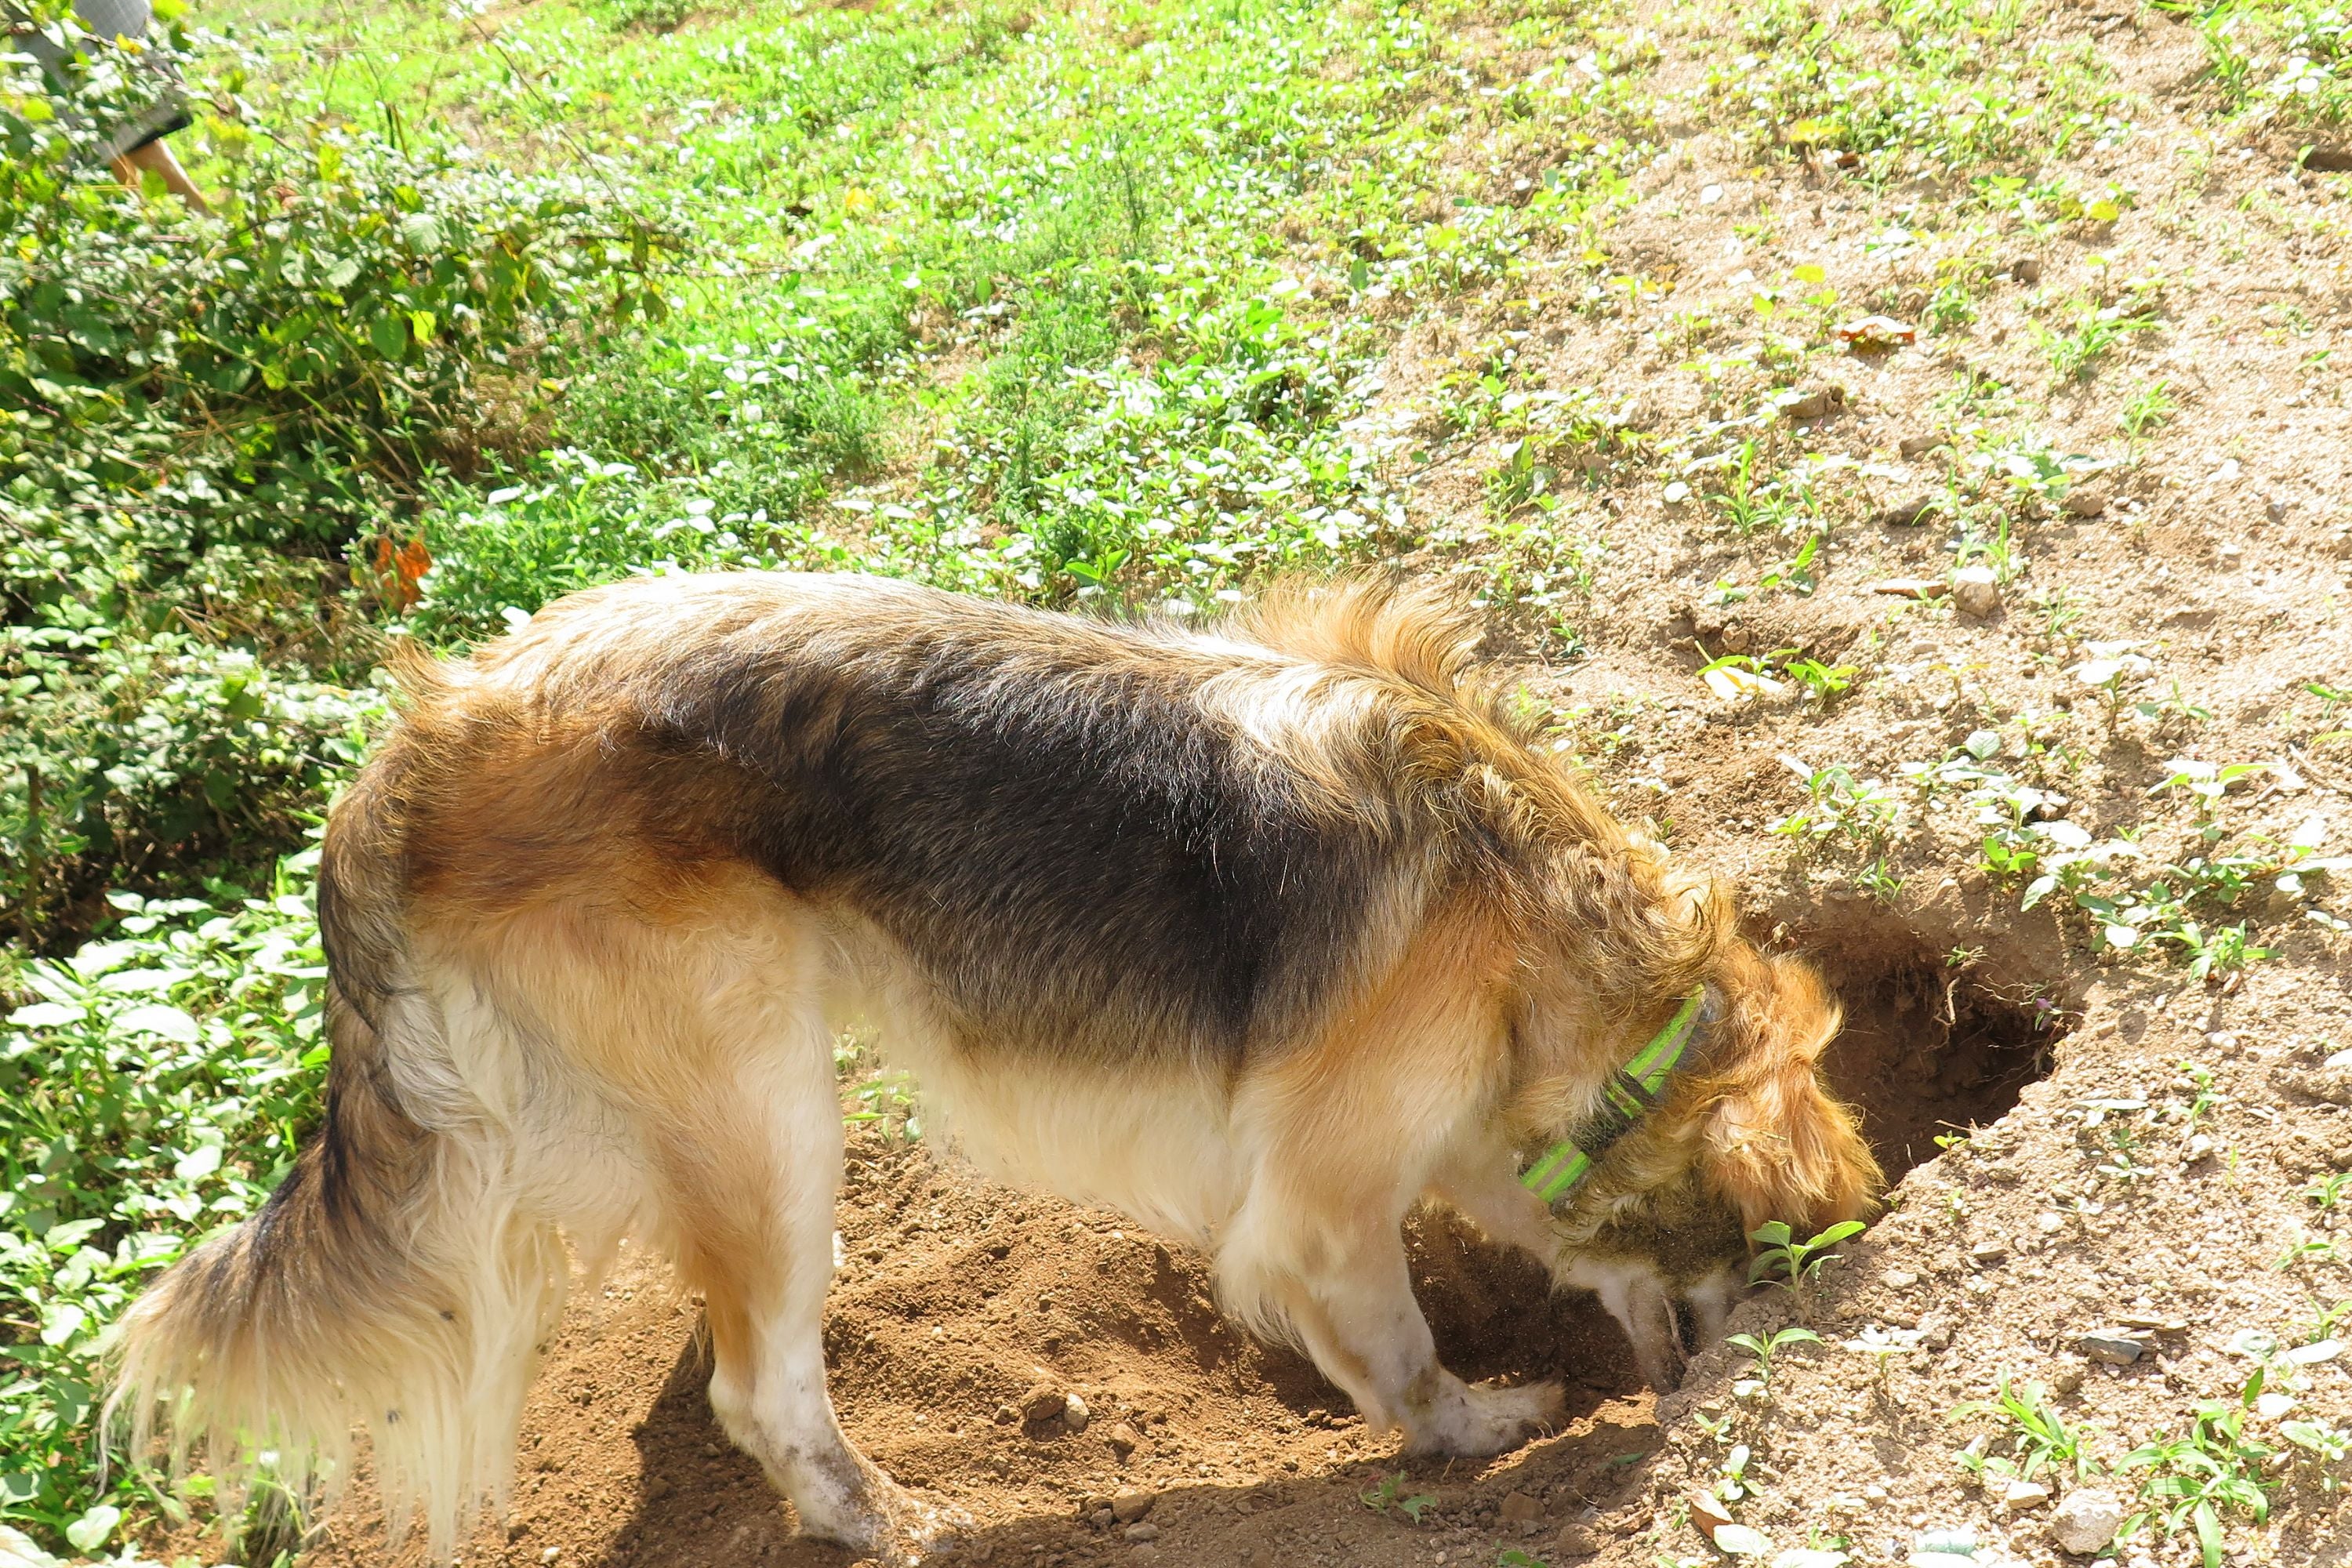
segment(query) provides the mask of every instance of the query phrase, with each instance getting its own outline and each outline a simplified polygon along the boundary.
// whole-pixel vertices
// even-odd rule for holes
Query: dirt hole
[[[1940,1152],[1936,1138],[1988,1125],[2016,1105],[2024,1088],[2051,1072],[2055,1045],[2072,1023],[2053,990],[2032,980],[2011,983],[1955,964],[1899,926],[1881,930],[1864,926],[1811,939],[1803,948],[1835,986],[1845,1006],[1844,1026],[1824,1058],[1828,1079],[1840,1095],[1860,1107],[1865,1132],[1892,1183]]]
[[[1936,1139],[1990,1124],[2016,1104],[2024,1087],[2047,1075],[2069,1019],[2052,994],[2035,983],[2010,984],[1949,962],[1907,928],[1864,921],[1801,933],[1794,948],[1821,967],[1844,1004],[1844,1025],[1825,1060],[1833,1090],[1861,1110],[1864,1131],[1891,1183],[1940,1152]],[[1416,1288],[1447,1363],[1466,1378],[1563,1379],[1570,1385],[1623,1393],[1641,1386],[1624,1336],[1591,1296],[1550,1296],[1543,1271],[1530,1261],[1491,1246],[1457,1222],[1432,1216],[1418,1220],[1412,1240]]]

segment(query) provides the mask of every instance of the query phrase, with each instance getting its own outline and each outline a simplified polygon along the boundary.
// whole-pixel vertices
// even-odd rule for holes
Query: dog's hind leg
[[[821,1332],[845,1142],[824,1004],[828,976],[825,942],[797,908],[760,886],[716,880],[695,902],[674,892],[671,919],[572,918],[540,933],[540,946],[566,952],[568,986],[541,985],[554,1028],[573,1041],[606,1102],[625,1121],[644,1176],[648,1237],[671,1258],[686,1288],[703,1296],[713,1362],[709,1398],[722,1427],[793,1503],[806,1532],[894,1563],[908,1558],[925,1511],[846,1441],[828,1397]]]
[[[731,1440],[760,1461],[772,1484],[793,1501],[805,1532],[894,1563],[908,1559],[934,1517],[850,1446],[829,1400],[821,1334],[823,1308],[832,1269],[834,1209],[844,1144],[827,1032],[814,1013],[795,1022],[792,1039],[769,1039],[757,1056],[729,1050],[735,1068],[707,1084],[688,1123],[672,1125],[657,1157],[662,1198],[681,1276],[704,1298],[714,1365],[709,1392],[714,1411]]]

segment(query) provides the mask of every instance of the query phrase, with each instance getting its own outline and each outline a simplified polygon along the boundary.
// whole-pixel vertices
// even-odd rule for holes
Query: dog
[[[1292,1342],[1409,1454],[1490,1455],[1559,1417],[1558,1386],[1470,1387],[1444,1368],[1410,1286],[1400,1223],[1431,1198],[1603,1298],[1656,1383],[1677,1373],[1676,1300],[1718,1334],[1749,1229],[1773,1217],[1814,1227],[1866,1213],[1880,1173],[1817,1066],[1840,1012],[1814,972],[1739,939],[1730,891],[1617,823],[1520,721],[1474,660],[1469,623],[1429,595],[1360,583],[1281,592],[1223,623],[1122,623],[1009,606],[880,579],[749,573],[645,577],[571,595],[460,663],[408,659],[404,716],[331,813],[317,882],[331,1044],[323,1125],[261,1212],[169,1269],[127,1314],[116,1394],[143,1452],[160,1415],[225,1466],[248,1444],[340,1465],[353,1425],[367,1426],[393,1528],[422,1512],[432,1554],[445,1560],[484,1501],[502,1508],[526,1386],[574,1274],[592,1277],[626,1234],[650,1240],[706,1306],[715,1414],[817,1535],[895,1563],[917,1559],[940,1521],[845,1440],[828,1400],[821,1332],[844,1138],[831,1042],[852,1020],[873,1020],[957,1145],[987,1173],[1122,1212],[1212,1254],[1223,1310],[1262,1336]]]

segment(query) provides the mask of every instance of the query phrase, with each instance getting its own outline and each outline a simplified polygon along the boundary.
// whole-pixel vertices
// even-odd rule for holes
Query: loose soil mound
[[[855,1140],[839,1222],[843,1260],[825,1325],[835,1394],[850,1437],[898,1479],[974,1515],[958,1552],[965,1561],[1076,1563],[1137,1548],[1087,1518],[1121,1493],[1156,1493],[1149,1519],[1170,1562],[1300,1562],[1425,1563],[1431,1531],[1489,1518],[1514,1489],[1569,1515],[1617,1499],[1660,1436],[1614,1324],[1587,1299],[1549,1299],[1538,1270],[1443,1222],[1419,1226],[1413,1247],[1416,1285],[1450,1363],[1468,1377],[1565,1378],[1573,1418],[1564,1434],[1495,1463],[1423,1468],[1402,1496],[1437,1493],[1431,1523],[1415,1530],[1373,1513],[1360,1499],[1387,1471],[1352,1410],[1302,1358],[1240,1336],[1213,1310],[1202,1259],[1126,1227],[1118,1216],[1002,1192],[939,1163],[929,1150],[867,1131]],[[698,1309],[674,1297],[658,1265],[632,1257],[594,1300],[575,1307],[553,1346],[527,1417],[516,1501],[506,1531],[487,1530],[462,1552],[469,1563],[564,1563],[839,1564],[846,1555],[801,1540],[754,1463],[727,1444],[707,1405],[708,1362],[696,1332]],[[373,1563],[385,1560],[364,1487],[331,1525],[314,1563]],[[1080,1397],[1089,1413],[1081,1431],[1061,1416],[1026,1421],[1018,1410],[1040,1384]]]

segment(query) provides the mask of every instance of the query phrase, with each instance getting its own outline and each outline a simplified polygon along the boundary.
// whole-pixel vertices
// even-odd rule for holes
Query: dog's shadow
[[[1356,1461],[1265,1479],[1171,1481],[1159,1486],[1150,1521],[1160,1531],[1158,1562],[1192,1568],[1266,1568],[1292,1559],[1287,1543],[1339,1540],[1355,1548],[1347,1561],[1367,1564],[1427,1561],[1423,1533],[1469,1521],[1504,1544],[1548,1545],[1516,1535],[1469,1500],[1465,1483],[1485,1476],[1484,1495],[1520,1488],[1538,1493],[1570,1479],[1570,1508],[1535,1528],[1554,1531],[1578,1503],[1610,1507],[1638,1477],[1638,1463],[1659,1446],[1660,1431],[1645,1411],[1603,1415],[1612,1397],[1600,1390],[1570,1387],[1567,1431],[1492,1461]],[[845,1568],[859,1560],[854,1553],[802,1537],[755,1461],[726,1442],[708,1405],[709,1363],[698,1349],[688,1347],[636,1436],[642,1460],[636,1493],[614,1503],[629,1513],[597,1560],[602,1568],[709,1568],[718,1563],[759,1568]],[[1106,1527],[1077,1514],[1073,1497],[1067,1511],[1036,1511],[959,1531],[936,1563],[1027,1568],[1042,1561],[1080,1563],[1098,1559],[1147,1561],[1117,1521]],[[1344,1400],[1301,1361],[1302,1374],[1279,1381],[1307,1392],[1283,1399],[1296,1414],[1310,1419]],[[1391,1473],[1402,1478],[1388,1506],[1381,1509],[1380,1489]]]
[[[1425,1561],[1427,1550],[1402,1511],[1360,1496],[1388,1473],[1405,1472],[1398,1500],[1433,1492],[1431,1527],[1458,1524],[1475,1514],[1466,1484],[1483,1475],[1482,1498],[1521,1485],[1604,1505],[1628,1484],[1660,1438],[1644,1405],[1605,1408],[1639,1388],[1622,1335],[1589,1296],[1551,1296],[1538,1268],[1486,1247],[1463,1227],[1433,1218],[1412,1237],[1414,1283],[1446,1363],[1466,1378],[1559,1378],[1566,1388],[1569,1422],[1559,1435],[1493,1461],[1318,1461],[1298,1470],[1250,1480],[1162,1480],[1151,1520],[1164,1531],[1160,1561],[1213,1568],[1284,1561],[1276,1543],[1290,1535],[1363,1535],[1353,1562]],[[652,1407],[632,1431],[640,1453],[635,1496],[613,1498],[614,1511],[627,1511],[598,1559],[603,1568],[704,1568],[721,1562],[766,1568],[841,1568],[852,1554],[802,1538],[755,1461],[728,1442],[708,1405],[709,1360],[701,1342],[683,1347]],[[1073,1561],[1132,1552],[1121,1525],[1102,1528],[1081,1516],[1075,1490],[1065,1503],[962,1531],[940,1563],[1031,1564],[1039,1552]],[[1268,1350],[1252,1358],[1251,1376],[1306,1429],[1355,1427],[1348,1401],[1297,1354]],[[1230,1361],[1236,1348],[1231,1331],[1214,1331],[1206,1310],[1178,1314],[1188,1357],[1205,1373]],[[991,1478],[977,1463],[950,1484],[964,1493]],[[1161,1283],[1190,1299],[1197,1290],[1181,1268]],[[941,1496],[925,1475],[906,1476],[924,1496]],[[1007,1492],[1023,1487],[1017,1468],[1000,1478]],[[1510,1528],[1480,1515],[1484,1529]]]

